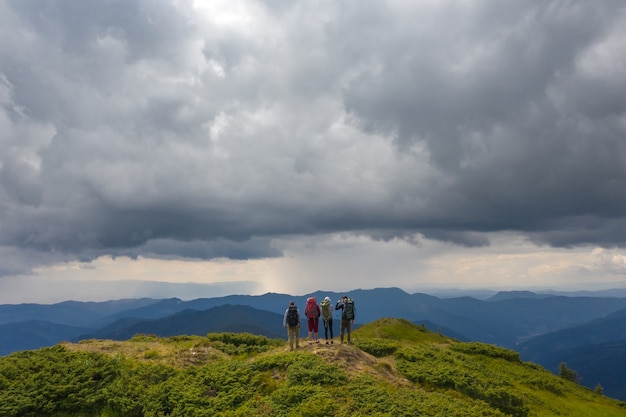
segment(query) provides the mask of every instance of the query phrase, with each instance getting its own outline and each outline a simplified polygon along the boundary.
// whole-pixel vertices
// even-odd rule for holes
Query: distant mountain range
[[[65,340],[69,341],[75,339],[78,334],[88,331],[90,329],[53,323],[41,320],[27,320],[12,323],[8,323],[0,325],[0,355],[5,355],[15,351],[36,349],[47,346],[51,346]]]
[[[554,373],[558,372],[560,362],[565,362],[568,368],[575,370],[580,378],[580,383],[589,387],[595,387],[598,383],[605,387],[605,393],[615,398],[626,399],[626,368],[622,365],[626,363],[626,309],[622,309],[605,317],[582,324],[535,337],[519,345],[517,349],[524,360],[537,363]]]
[[[272,338],[282,338],[285,332],[282,325],[283,316],[275,313],[256,309],[243,305],[233,305],[227,304],[219,307],[213,307],[207,310],[199,310],[187,309],[159,319],[151,319],[145,320],[134,318],[123,318],[93,332],[79,336],[78,339],[102,339],[125,340],[130,338],[137,334],[153,334],[163,337],[179,335],[204,335],[208,333],[225,332],[245,332],[266,336]]]
[[[560,362],[566,362],[569,368],[577,371],[583,384],[593,388],[599,383],[604,386],[606,394],[626,400],[626,379],[613,364],[622,363],[626,355],[626,298],[599,296],[566,296],[519,291],[498,293],[487,299],[467,297],[442,298],[420,293],[410,294],[396,288],[379,288],[368,290],[356,290],[346,293],[355,300],[357,326],[387,317],[402,318],[463,341],[479,341],[518,350],[523,360],[539,363],[555,373]],[[307,298],[314,295],[319,301],[328,295],[334,302],[345,293],[316,292],[301,296],[271,293],[257,296],[238,295],[190,300],[145,298],[99,302],[82,302],[70,301],[47,305],[32,304],[0,305],[0,355],[57,344],[62,341],[76,341],[89,338],[125,340],[136,334],[153,334],[164,337],[182,334],[204,335],[213,332],[248,332],[283,339],[282,316],[290,300],[294,300],[302,312]],[[339,332],[339,316],[336,312],[335,335]]]

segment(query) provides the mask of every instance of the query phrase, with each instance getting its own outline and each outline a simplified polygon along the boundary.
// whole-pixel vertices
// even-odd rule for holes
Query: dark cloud
[[[624,7],[620,2],[423,2],[404,4],[357,1],[325,5],[271,1],[232,9],[209,2],[196,9],[193,2],[147,1],[4,1],[0,7],[0,246],[46,254],[24,267],[75,257],[86,261],[100,255],[246,259],[281,255],[270,243],[274,236],[350,232],[384,240],[400,238],[417,244],[416,235],[466,246],[488,245],[488,232],[517,231],[542,244],[566,247],[581,244],[624,246],[626,121]]]
[[[626,184],[623,160],[626,132],[623,122],[626,100],[614,83],[623,76],[612,73],[591,78],[584,71],[585,60],[602,59],[610,62],[591,62],[586,65],[623,66],[623,60],[606,56],[593,56],[590,52],[622,34],[618,26],[623,15],[619,3],[592,3],[528,2],[516,6],[474,2],[473,6],[451,12],[444,25],[424,32],[416,25],[413,37],[403,37],[415,19],[397,15],[392,23],[403,28],[391,33],[399,36],[376,70],[363,72],[344,92],[345,104],[366,128],[394,135],[399,149],[406,149],[417,143],[426,143],[433,163],[455,177],[448,187],[432,190],[433,210],[439,211],[440,227],[464,230],[549,230],[553,225],[573,219],[568,228],[575,227],[580,216],[609,218],[624,210],[624,200],[617,190]],[[546,233],[544,241],[558,245],[604,241],[604,230],[596,228],[597,236],[578,239],[576,233],[568,234],[572,240],[552,239]],[[379,32],[390,23],[388,15],[374,19],[374,30]]]
[[[175,240],[167,240],[159,239],[150,241],[136,251],[138,255],[166,258],[175,254],[187,258],[203,259],[226,258],[241,260],[260,258],[267,258],[281,256],[281,252],[273,248],[269,239],[259,238],[253,238],[245,241],[239,242],[223,239],[215,239],[208,242],[204,241],[199,241],[183,242]]]

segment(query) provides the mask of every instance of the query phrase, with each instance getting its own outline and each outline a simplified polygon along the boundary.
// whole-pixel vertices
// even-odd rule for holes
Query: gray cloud
[[[44,255],[22,263],[22,270],[57,260],[91,259],[103,254],[138,256],[246,259],[281,255],[271,244],[272,237],[340,232],[364,233],[375,239],[398,237],[411,241],[417,235],[467,246],[488,245],[487,232],[518,231],[540,244],[568,247],[580,244],[624,246],[626,122],[624,7],[621,2],[543,1],[504,3],[478,1],[402,4],[356,1],[321,5],[305,2],[249,2],[244,9],[195,10],[192,2],[148,1],[4,1],[0,3],[0,245],[7,250],[35,251]],[[14,272],[21,268],[11,264],[1,270]]]

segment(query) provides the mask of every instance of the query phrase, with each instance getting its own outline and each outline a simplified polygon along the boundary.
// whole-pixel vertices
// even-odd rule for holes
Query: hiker
[[[330,344],[333,344],[333,316],[332,318],[333,307],[331,303],[330,297],[326,296],[320,304],[321,310],[321,315],[323,322],[324,327],[326,344],[329,344],[329,338],[328,336],[330,332]]]
[[[283,320],[283,325],[288,331],[288,338],[290,350],[291,352],[294,348],[294,340],[295,342],[295,347],[299,348],[300,331],[300,327],[301,323],[299,311],[294,301],[290,301],[289,306],[285,312]]]
[[[347,343],[350,344],[351,338],[351,326],[354,322],[355,316],[355,310],[354,301],[350,298],[344,295],[341,300],[338,300],[335,307],[335,310],[342,310],[340,332],[340,341],[343,345],[344,335],[344,330],[347,335]]]
[[[306,304],[305,311],[305,315],[308,320],[308,343],[312,345],[313,337],[314,335],[315,343],[319,343],[318,333],[319,325],[319,318],[321,314],[320,307],[317,303],[315,297],[309,297]]]

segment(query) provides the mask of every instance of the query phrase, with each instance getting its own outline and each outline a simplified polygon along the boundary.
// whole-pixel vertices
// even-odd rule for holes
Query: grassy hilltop
[[[353,332],[353,345],[307,345],[305,340],[299,350],[289,352],[284,341],[243,333],[218,333],[205,336],[180,336],[167,338],[139,335],[128,341],[90,340],[75,344],[65,343],[49,348],[19,352],[0,358],[0,416],[97,416],[101,417],[166,416],[461,416],[572,416],[599,417],[626,416],[626,405],[556,376],[534,364],[521,362],[517,352],[481,343],[462,343],[400,319],[381,319],[363,326]]]

